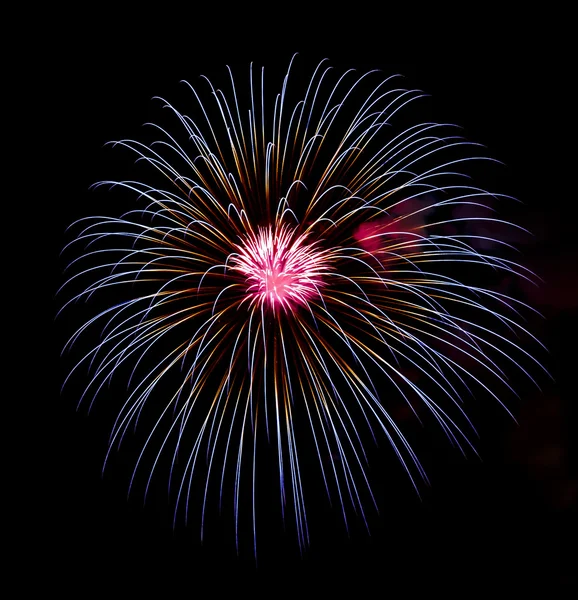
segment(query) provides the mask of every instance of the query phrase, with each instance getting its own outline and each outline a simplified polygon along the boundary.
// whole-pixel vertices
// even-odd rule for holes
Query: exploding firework
[[[90,217],[75,224],[80,233],[68,246],[85,248],[70,263],[76,270],[64,286],[83,284],[66,305],[100,295],[110,303],[80,327],[66,345],[98,328],[101,338],[72,368],[71,375],[88,364],[90,376],[81,400],[91,404],[116,375],[130,384],[110,436],[110,449],[119,445],[130,428],[141,425],[147,429],[133,474],[145,469],[147,490],[155,472],[166,468],[177,511],[200,497],[202,536],[208,505],[230,506],[237,528],[248,497],[255,540],[259,479],[276,488],[284,520],[290,512],[301,548],[309,541],[302,463],[316,463],[320,481],[347,521],[351,508],[366,518],[364,505],[373,503],[366,446],[385,439],[417,491],[427,475],[402,428],[401,408],[418,422],[434,422],[458,450],[471,450],[475,430],[466,413],[468,398],[486,396],[503,405],[503,394],[513,390],[509,375],[517,370],[527,375],[535,360],[523,347],[532,337],[521,324],[526,305],[490,285],[498,277],[534,279],[526,269],[504,255],[511,247],[490,228],[516,227],[495,216],[494,206],[505,198],[474,185],[467,172],[477,162],[492,163],[452,125],[404,121],[422,92],[398,87],[399,78],[349,71],[337,77],[323,60],[301,91],[292,88],[292,60],[278,95],[269,95],[263,71],[249,70],[248,86],[238,86],[230,70],[225,92],[204,78],[205,94],[186,83],[193,105],[190,117],[163,100],[175,129],[151,125],[157,137],[148,144],[126,139],[113,144],[131,150],[150,171],[150,181],[105,181],[96,185],[128,190],[140,205],[120,217]]]

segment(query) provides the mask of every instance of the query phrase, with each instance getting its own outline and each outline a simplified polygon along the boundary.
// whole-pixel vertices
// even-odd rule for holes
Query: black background
[[[143,509],[140,495],[126,500],[128,481],[113,468],[102,478],[100,474],[111,424],[103,412],[87,416],[85,409],[76,412],[74,392],[58,392],[66,370],[57,357],[70,326],[65,316],[54,321],[52,354],[56,360],[50,397],[43,396],[44,441],[38,454],[45,482],[34,490],[34,529],[23,560],[40,566],[42,586],[85,596],[95,589],[160,590],[160,597],[217,595],[226,588],[243,593],[247,581],[261,584],[267,597],[294,586],[303,594],[322,589],[325,596],[338,595],[350,583],[360,598],[373,589],[376,597],[403,597],[418,592],[456,590],[467,597],[481,588],[527,590],[539,585],[551,590],[575,585],[572,519],[577,497],[574,387],[576,316],[578,310],[575,183],[569,158],[576,149],[569,127],[571,64],[562,25],[569,15],[531,14],[508,16],[496,11],[426,15],[415,9],[402,16],[349,5],[346,12],[299,12],[296,7],[271,7],[232,14],[228,8],[139,11],[100,9],[98,13],[50,15],[52,27],[39,46],[41,72],[35,98],[51,131],[39,144],[56,173],[49,213],[53,262],[50,305],[55,313],[62,301],[53,295],[63,280],[60,248],[71,239],[64,230],[74,219],[93,214],[115,214],[114,195],[96,197],[87,188],[97,180],[122,176],[123,161],[102,148],[105,142],[120,137],[138,138],[141,124],[156,117],[159,109],[149,100],[156,94],[171,98],[182,79],[195,80],[201,73],[223,82],[227,63],[242,77],[251,61],[264,66],[271,81],[279,82],[294,51],[301,53],[311,67],[326,56],[338,68],[378,69],[405,75],[410,84],[430,93],[436,117],[464,126],[467,138],[486,144],[490,154],[507,164],[499,183],[524,203],[515,220],[535,232],[534,241],[523,246],[524,262],[546,281],[529,299],[547,318],[536,331],[551,351],[543,359],[557,383],[544,382],[544,393],[529,392],[517,408],[518,426],[502,415],[484,428],[480,448],[483,461],[443,454],[421,503],[398,472],[393,475],[382,517],[373,519],[371,537],[356,527],[348,539],[339,523],[312,529],[312,548],[300,557],[291,536],[266,535],[256,564],[250,550],[237,555],[226,527],[201,547],[196,526],[171,528],[171,503],[159,491]]]

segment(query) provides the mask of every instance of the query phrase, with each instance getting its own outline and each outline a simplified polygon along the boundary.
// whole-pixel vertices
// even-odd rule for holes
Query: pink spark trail
[[[329,251],[319,250],[318,245],[307,242],[307,234],[296,235],[295,231],[283,226],[258,228],[258,233],[252,233],[244,239],[242,244],[237,245],[238,252],[231,256],[232,269],[245,277],[247,285],[247,299],[251,302],[269,306],[274,311],[279,307],[286,311],[292,310],[299,305],[306,305],[309,300],[319,294],[319,288],[324,285],[323,274],[328,272]]]

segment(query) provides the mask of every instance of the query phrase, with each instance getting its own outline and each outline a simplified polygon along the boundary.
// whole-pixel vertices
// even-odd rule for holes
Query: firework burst
[[[405,405],[419,422],[433,420],[456,447],[467,451],[476,432],[465,411],[467,398],[481,394],[499,401],[512,386],[508,376],[512,368],[526,374],[535,361],[523,346],[532,337],[521,324],[525,305],[486,284],[496,274],[534,279],[525,268],[493,251],[510,247],[487,230],[511,225],[495,216],[493,206],[503,198],[473,185],[467,175],[475,161],[489,161],[451,125],[426,122],[404,125],[403,114],[423,93],[397,87],[398,78],[384,78],[377,72],[337,76],[322,60],[301,92],[292,89],[289,67],[278,95],[268,95],[263,71],[249,70],[248,88],[239,89],[230,71],[226,92],[205,81],[206,95],[187,83],[194,106],[190,117],[161,100],[177,126],[171,130],[152,125],[159,138],[147,144],[129,139],[113,143],[131,150],[151,169],[150,184],[138,181],[104,181],[97,185],[125,189],[137,196],[140,207],[119,217],[93,217],[74,224],[81,230],[69,246],[85,248],[70,263],[77,269],[65,286],[84,282],[67,304],[96,295],[115,300],[75,331],[66,347],[96,327],[102,336],[70,372],[88,364],[90,376],[82,399],[91,403],[117,373],[127,378],[130,387],[112,430],[109,448],[119,445],[130,428],[152,416],[134,472],[146,469],[148,490],[153,474],[167,464],[177,512],[200,494],[202,533],[209,504],[230,505],[238,528],[247,489],[255,540],[261,438],[273,454],[282,518],[290,511],[301,548],[308,544],[306,492],[300,464],[314,462],[329,497],[338,504],[346,524],[351,507],[365,518],[364,505],[374,503],[366,454],[367,440],[387,440],[417,491],[426,474],[396,418],[396,406]]]

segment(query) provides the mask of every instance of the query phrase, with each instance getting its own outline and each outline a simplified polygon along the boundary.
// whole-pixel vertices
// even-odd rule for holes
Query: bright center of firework
[[[287,227],[276,227],[259,228],[257,232],[249,235],[237,247],[238,252],[232,255],[230,263],[233,269],[243,275],[247,284],[246,293],[249,300],[275,309],[293,310],[297,305],[305,305],[313,298],[319,295],[319,288],[323,286],[323,273],[328,271],[327,252],[319,249],[316,245],[309,242],[305,234],[298,235]]]

